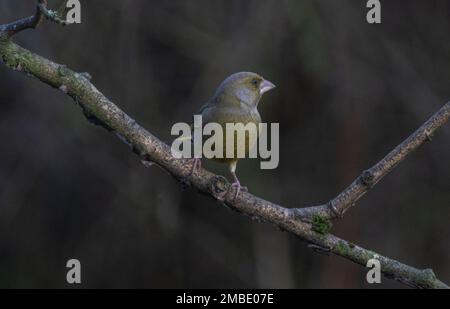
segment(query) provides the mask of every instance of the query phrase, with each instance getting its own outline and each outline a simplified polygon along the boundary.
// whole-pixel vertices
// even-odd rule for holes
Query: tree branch
[[[150,160],[171,174],[175,179],[191,185],[200,191],[217,199],[220,194],[229,188],[230,183],[223,177],[216,175],[204,169],[200,169],[192,175],[190,160],[182,160],[173,158],[169,147],[137,123],[101,93],[90,81],[86,74],[74,72],[65,66],[52,62],[17,45],[10,40],[11,32],[16,33],[21,30],[37,26],[39,22],[18,22],[0,26],[0,57],[8,67],[34,77],[72,97],[76,103],[80,105],[86,118],[95,124],[100,125],[115,134],[143,159]],[[232,209],[258,220],[270,223],[297,236],[308,243],[311,248],[323,252],[336,254],[366,267],[368,259],[377,258],[380,262],[382,272],[388,277],[410,286],[422,288],[450,288],[438,279],[431,270],[420,270],[355,245],[328,233],[329,229],[327,218],[335,217],[326,206],[313,207],[308,210],[292,209],[285,208],[246,192],[241,192],[236,199],[233,194],[228,194],[224,203]],[[450,114],[450,103],[447,103],[444,107],[413,135],[393,151],[383,160],[354,182],[351,186],[338,196],[332,204],[338,213],[343,213],[354,202],[366,192],[368,187],[376,183],[410,152],[421,144],[434,131],[448,121]],[[40,13],[36,13],[34,18],[41,19]],[[363,179],[365,186],[361,186]]]
[[[22,31],[29,29],[34,29],[38,27],[41,23],[43,21],[44,17],[50,20],[59,24],[64,25],[71,24],[64,19],[60,17],[60,13],[63,12],[67,2],[67,0],[63,1],[58,11],[54,11],[47,8],[48,2],[47,0],[38,0],[35,14],[31,16],[18,20],[8,24],[0,25],[0,36],[6,38],[10,38],[16,34]]]
[[[318,206],[295,209],[299,216],[306,217],[311,217],[315,215],[319,215],[325,218],[333,219],[341,217],[348,210],[376,184],[391,171],[410,154],[426,141],[431,141],[432,135],[450,119],[450,103],[447,103],[431,117],[418,129],[380,161],[369,169],[362,172],[360,176],[353,181],[348,187],[332,200],[325,204]]]
[[[40,3],[39,2],[38,7],[44,16],[48,19],[58,24],[60,24],[64,26],[70,24],[67,20],[61,17],[60,14],[63,14],[66,10],[66,4],[68,0],[65,0],[57,11],[51,10],[48,9],[46,3]]]
[[[37,5],[35,15],[21,19],[8,24],[0,25],[0,36],[7,37],[11,37],[15,34],[21,31],[28,29],[33,29],[37,27],[42,21],[44,16],[41,11],[40,6],[47,6],[47,0],[39,0]]]

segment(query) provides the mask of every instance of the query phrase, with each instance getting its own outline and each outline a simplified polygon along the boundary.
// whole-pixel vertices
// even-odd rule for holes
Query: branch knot
[[[370,189],[374,184],[375,177],[374,173],[370,170],[366,170],[362,172],[361,176],[361,180],[364,185],[368,188]]]
[[[344,212],[338,209],[335,204],[334,201],[335,200],[331,200],[326,204],[327,206],[337,218],[342,218],[344,214]]]
[[[220,175],[215,175],[211,180],[209,184],[209,189],[211,193],[216,199],[222,194],[228,190],[229,184],[228,180],[224,177]]]

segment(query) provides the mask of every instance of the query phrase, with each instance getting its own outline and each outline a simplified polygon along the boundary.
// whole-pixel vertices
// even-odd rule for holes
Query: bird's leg
[[[232,188],[235,188],[235,192],[234,197],[235,200],[241,191],[247,191],[247,188],[244,186],[242,186],[236,174],[236,171],[237,161],[233,161],[230,165],[230,171],[233,177],[234,181],[225,192],[221,193],[218,198],[218,199],[222,201],[225,200],[226,195],[230,192]]]
[[[192,165],[191,169],[188,175],[186,176],[188,177],[192,176],[195,172],[196,171],[202,167],[202,165],[201,158],[199,158],[193,157],[195,158],[190,159],[190,161]],[[183,143],[186,141],[192,141],[192,136],[190,135],[186,136],[180,136],[175,140]]]
[[[200,158],[194,158],[190,161],[192,161],[192,166],[191,170],[189,174],[189,176],[192,176],[195,172],[196,171],[202,167],[202,163]]]
[[[234,179],[234,181],[230,186],[229,190],[234,187],[235,188],[235,192],[234,199],[236,199],[239,194],[241,190],[245,191],[248,189],[245,187],[241,186],[240,182],[235,173],[236,172],[232,172],[232,175]]]

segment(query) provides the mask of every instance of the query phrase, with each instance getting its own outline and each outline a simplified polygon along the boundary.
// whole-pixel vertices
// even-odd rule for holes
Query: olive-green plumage
[[[224,154],[224,158],[217,158],[213,160],[230,164],[230,170],[236,182],[232,185],[237,186],[236,195],[239,193],[240,185],[235,173],[237,161],[237,152],[238,148],[245,147],[245,155],[249,150],[254,144],[258,136],[258,131],[246,132],[245,143],[237,144],[236,133],[234,140],[233,158],[225,158],[226,148],[226,132],[225,127],[227,123],[241,123],[245,125],[249,123],[254,123],[257,129],[261,119],[258,109],[258,104],[263,94],[275,87],[272,83],[266,80],[258,74],[249,72],[240,72],[230,76],[222,82],[211,99],[202,107],[198,113],[202,115],[203,125],[212,122],[217,123],[221,125],[224,133],[223,146]]]

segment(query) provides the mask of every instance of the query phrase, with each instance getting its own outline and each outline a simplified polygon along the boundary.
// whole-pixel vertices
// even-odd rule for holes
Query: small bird
[[[225,127],[227,123],[241,123],[245,125],[249,123],[254,123],[257,129],[261,119],[258,109],[258,104],[263,94],[276,87],[274,84],[255,73],[249,72],[240,72],[231,75],[222,82],[211,99],[206,102],[201,108],[197,114],[202,116],[203,125],[212,122],[220,124],[224,133],[223,146],[224,155],[223,158],[214,158],[213,160],[220,162],[229,164],[230,171],[233,177],[234,181],[227,191],[222,194],[219,198],[223,200],[231,188],[235,187],[235,199],[243,188],[236,174],[236,170],[238,159],[237,155],[239,147],[245,147],[245,154],[247,155],[249,150],[256,142],[259,132],[247,132],[245,139],[245,143],[238,144],[235,132],[233,153],[234,157],[226,157],[226,131]],[[200,166],[200,159],[194,159],[193,170]]]

